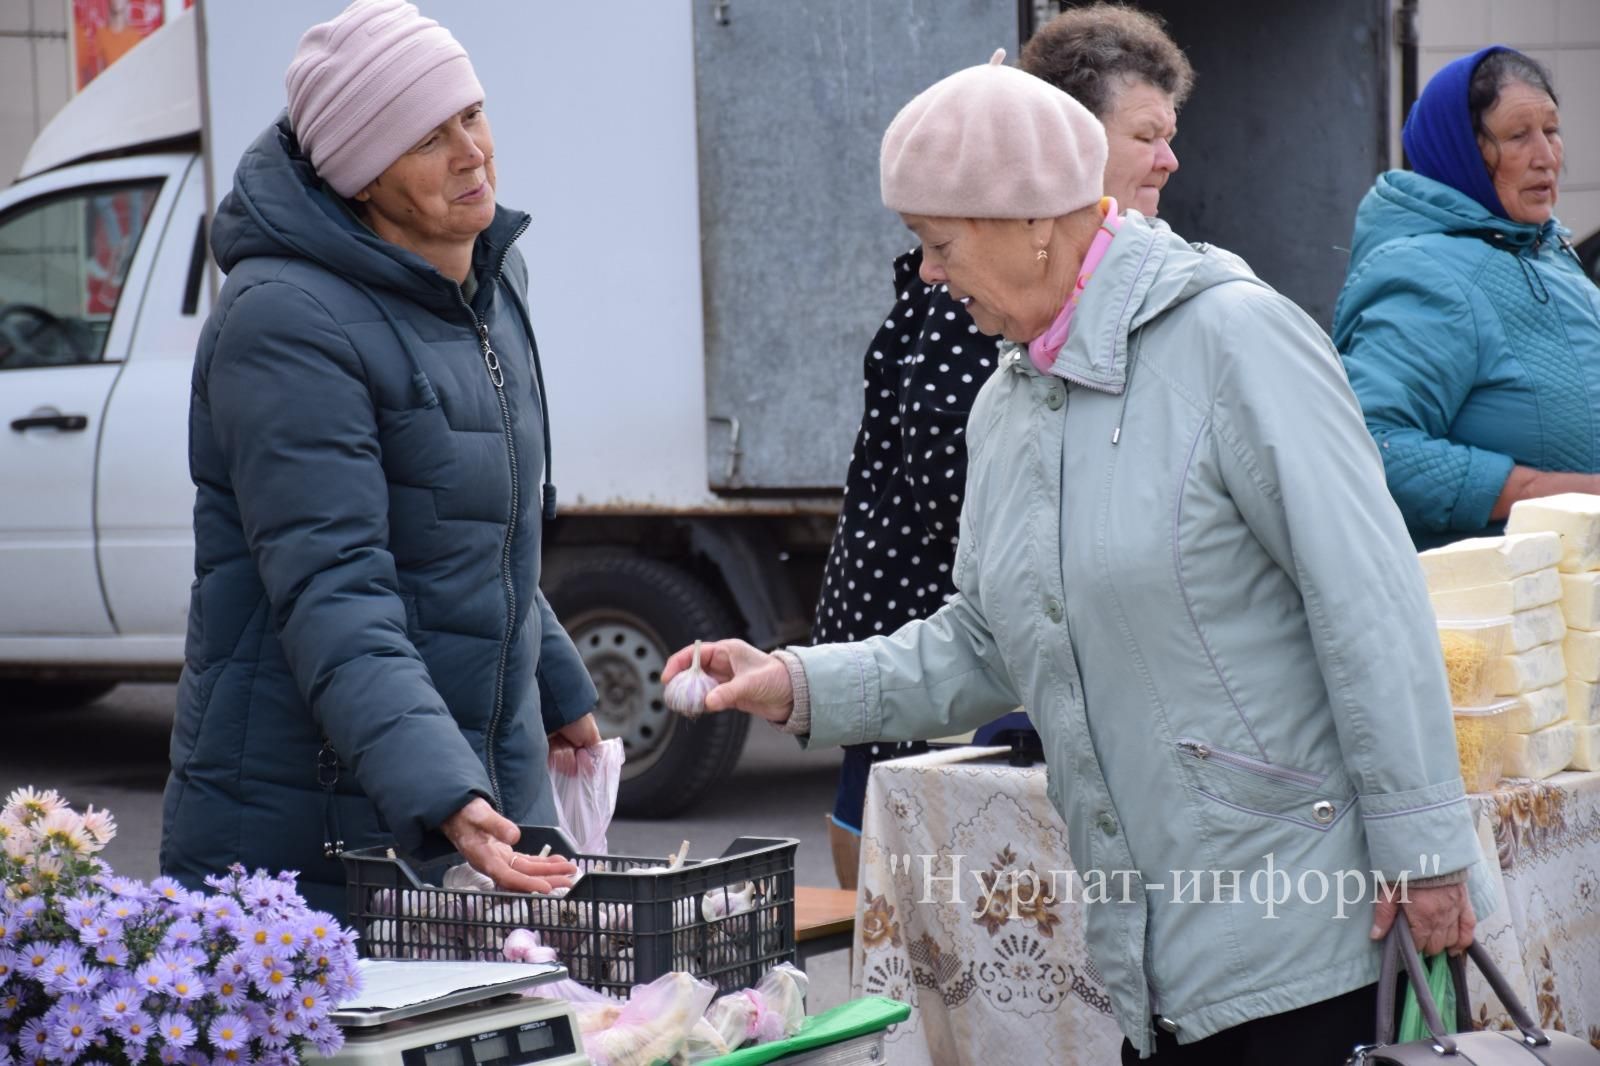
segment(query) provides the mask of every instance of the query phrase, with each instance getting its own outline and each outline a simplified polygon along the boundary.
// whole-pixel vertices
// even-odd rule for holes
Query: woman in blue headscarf
[[[1545,68],[1520,52],[1496,45],[1448,64],[1430,81],[1404,125],[1403,143],[1414,170],[1381,174],[1357,211],[1349,274],[1335,309],[1333,337],[1385,464],[1388,483],[1419,549],[1497,530],[1515,501],[1565,492],[1600,492],[1600,290],[1587,278],[1555,213],[1564,152],[1556,96]]]

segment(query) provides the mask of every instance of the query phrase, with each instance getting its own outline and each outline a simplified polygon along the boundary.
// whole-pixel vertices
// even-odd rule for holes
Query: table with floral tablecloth
[[[886,994],[913,1005],[913,1015],[887,1036],[888,1062],[899,1064],[987,1064],[999,1057],[1088,1066],[1117,1062],[1121,1040],[1103,984],[1085,950],[1081,884],[1071,888],[1049,872],[1070,869],[1064,826],[1046,800],[1044,768],[1008,766],[1001,749],[961,748],[877,764],[870,777],[865,808],[852,979],[854,994]],[[1600,773],[1567,772],[1541,783],[1523,782],[1471,798],[1482,844],[1498,856],[1500,909],[1480,921],[1478,935],[1542,1024],[1588,1038],[1600,1048]],[[1476,977],[1470,990],[1479,1026],[1510,1024]],[[992,892],[997,883],[1028,890]]]

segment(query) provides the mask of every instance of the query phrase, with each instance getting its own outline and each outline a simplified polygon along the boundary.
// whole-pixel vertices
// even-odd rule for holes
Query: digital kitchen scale
[[[345,1032],[345,1047],[323,1062],[339,1066],[590,1066],[571,1005],[561,1000],[520,995],[523,990],[567,976],[565,968],[554,964],[362,960],[364,990],[358,999],[344,1004],[331,1017]]]

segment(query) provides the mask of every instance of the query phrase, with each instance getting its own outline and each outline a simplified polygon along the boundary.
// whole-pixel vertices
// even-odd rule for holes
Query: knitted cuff
[[[808,685],[803,665],[797,656],[787,650],[779,650],[772,653],[787,668],[793,696],[793,709],[789,717],[783,723],[772,723],[783,732],[794,736],[804,736],[810,733],[811,715]]]

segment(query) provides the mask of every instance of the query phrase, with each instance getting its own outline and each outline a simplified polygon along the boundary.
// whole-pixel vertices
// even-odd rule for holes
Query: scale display
[[[527,1022],[407,1049],[401,1055],[404,1066],[523,1066],[573,1054],[576,1050],[570,1027],[564,1019]]]

